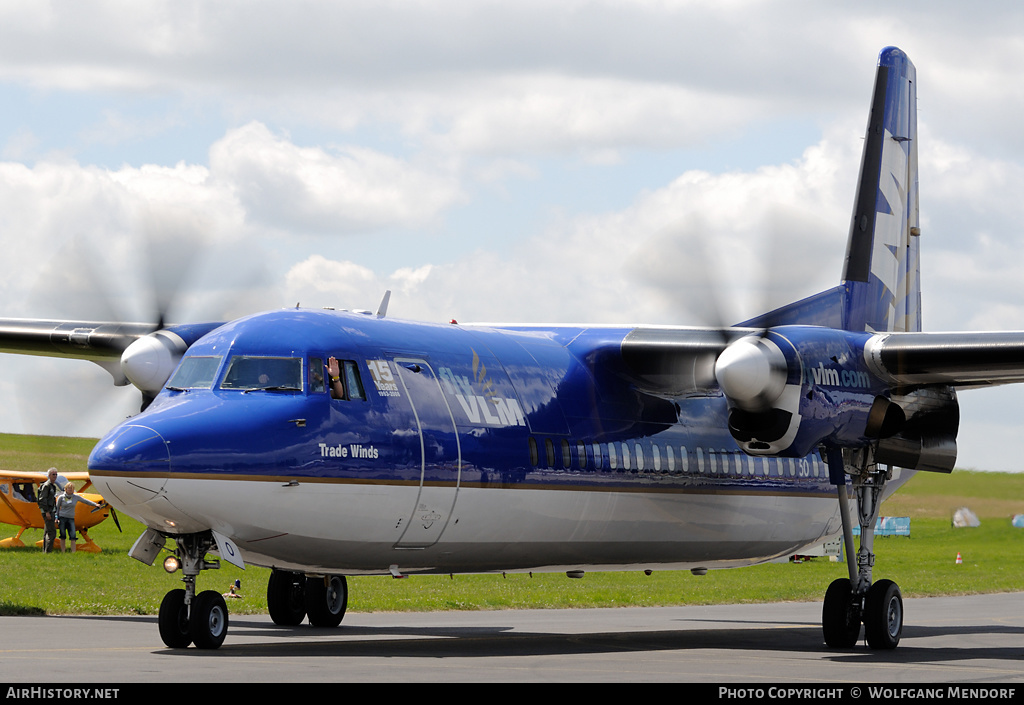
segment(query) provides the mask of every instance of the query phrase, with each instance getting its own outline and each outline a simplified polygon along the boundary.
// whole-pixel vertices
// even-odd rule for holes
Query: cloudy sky
[[[731,323],[838,283],[878,51],[889,44],[903,48],[917,65],[925,328],[932,330],[1024,329],[1024,10],[1016,3],[986,3],[982,13],[959,2],[576,1],[411,0],[154,2],[6,1],[0,3],[0,219],[4,274],[0,281],[0,316],[149,321],[164,307],[172,321],[217,320],[285,305],[372,309],[391,288],[390,316],[433,320],[691,324]],[[92,363],[3,356],[0,365],[0,431],[97,436],[138,407],[138,391],[113,388],[108,375]],[[1009,440],[1021,434],[1024,388],[963,393],[959,466],[1003,471],[1024,468]]]

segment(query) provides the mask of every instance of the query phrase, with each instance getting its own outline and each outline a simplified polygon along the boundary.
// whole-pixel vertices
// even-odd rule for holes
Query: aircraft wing
[[[213,322],[160,326],[150,323],[131,323],[30,319],[0,319],[0,353],[8,353],[89,360],[106,369],[119,387],[130,381],[151,397],[160,389],[190,345],[208,332],[220,326],[223,322]]]
[[[1001,331],[997,332],[899,332],[875,334],[864,345],[864,359],[872,373],[896,390],[940,384],[964,389],[1024,382],[1024,331]],[[683,396],[713,392],[718,387],[714,372],[715,361],[729,344],[742,336],[762,332],[755,328],[697,329],[661,328],[635,328],[621,342],[621,355],[629,376],[638,388],[653,394]]]
[[[153,332],[157,326],[144,323],[123,323],[34,319],[0,319],[0,353],[8,353],[89,360],[101,366],[109,372],[117,385],[125,385],[127,381],[120,368],[120,359],[126,348],[140,338]]]
[[[966,388],[1024,382],[1024,331],[1007,331],[1003,332],[901,332],[875,335],[865,346],[865,358],[873,373],[893,386],[914,387],[938,384]]]
[[[16,471],[0,470],[0,479],[14,480],[19,481],[29,481],[38,484],[46,483],[47,477],[47,472],[34,472]],[[70,481],[90,481],[90,477],[88,472],[60,472],[60,476]]]
[[[706,394],[717,387],[714,371],[715,360],[732,341],[757,330],[744,328],[670,328],[644,327],[634,329],[622,339],[620,351],[629,376],[639,389],[656,395],[683,396]]]
[[[156,326],[150,323],[122,323],[33,319],[0,319],[0,352],[104,361],[117,361],[128,346],[137,339],[154,331]]]

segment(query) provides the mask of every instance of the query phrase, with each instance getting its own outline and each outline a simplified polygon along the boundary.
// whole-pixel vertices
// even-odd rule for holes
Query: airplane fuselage
[[[818,452],[802,458],[753,457],[742,452],[726,429],[727,405],[720,393],[667,398],[638,391],[613,363],[630,328],[595,327],[511,328],[426,324],[334,311],[284,310],[233,321],[194,343],[166,388],[146,411],[116,428],[98,444],[89,461],[93,482],[109,501],[156,530],[173,535],[214,529],[237,543],[247,562],[287,569],[355,574],[645,567],[714,568],[751,564],[794,552],[842,530],[834,490]],[[334,398],[322,376],[329,358],[338,359],[346,398]]]

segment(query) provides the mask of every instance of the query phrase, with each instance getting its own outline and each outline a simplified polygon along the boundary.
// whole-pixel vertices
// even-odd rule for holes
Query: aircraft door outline
[[[395,357],[391,359],[395,370],[394,374],[411,406],[419,435],[421,468],[419,492],[409,521],[402,535],[395,544],[395,548],[425,548],[437,542],[452,516],[461,475],[461,444],[452,411],[440,385],[440,381],[430,364],[423,358]],[[435,465],[429,455],[431,446],[439,462]],[[443,438],[448,434],[451,438],[450,442]]]

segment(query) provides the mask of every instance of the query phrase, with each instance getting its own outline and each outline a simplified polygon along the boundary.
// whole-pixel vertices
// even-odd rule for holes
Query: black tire
[[[311,625],[318,627],[337,627],[343,619],[347,606],[347,582],[344,576],[336,575],[330,575],[321,577],[306,577],[305,596],[306,611]]]
[[[861,623],[859,610],[853,601],[851,581],[847,578],[841,578],[833,581],[829,586],[825,595],[822,614],[822,624],[825,643],[831,648],[851,648],[856,644],[859,636]]]
[[[158,619],[159,633],[165,645],[171,648],[186,648],[192,643],[192,639],[189,626],[189,616],[187,607],[184,602],[186,590],[178,589],[167,593],[161,602]]]
[[[274,623],[281,626],[296,626],[301,624],[306,615],[305,596],[305,578],[301,574],[277,570],[273,570],[268,582],[267,593],[267,600],[269,613]]]
[[[197,648],[208,649],[215,649],[221,646],[226,636],[228,629],[228,612],[224,598],[217,591],[208,590],[197,595],[193,602],[189,618],[189,627],[194,644]]]
[[[896,648],[901,638],[903,622],[903,603],[901,593],[896,583],[890,580],[881,580],[872,584],[865,598],[864,619],[865,635],[869,648],[886,650]]]

